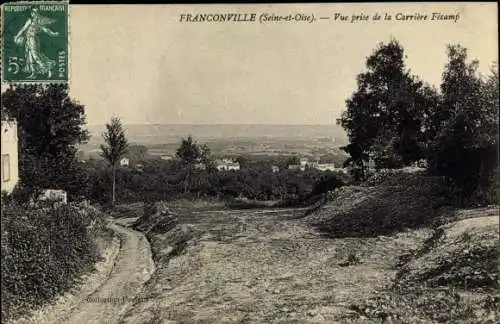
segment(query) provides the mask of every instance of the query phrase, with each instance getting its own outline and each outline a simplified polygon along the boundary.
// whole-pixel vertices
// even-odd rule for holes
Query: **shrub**
[[[336,201],[337,205],[320,212],[318,216],[310,220],[315,225],[326,234],[336,237],[363,236],[375,236],[409,228],[414,228],[432,223],[437,220],[442,208],[450,205],[452,201],[449,197],[446,181],[442,178],[425,176],[417,174],[397,174],[380,181],[380,185],[376,187],[358,187],[358,192],[349,192],[350,187],[341,188],[345,193],[337,193]]]
[[[91,228],[95,228],[101,218],[95,213],[82,213],[78,209],[68,206],[46,209],[28,210],[14,204],[2,205],[2,244],[1,248],[2,264],[2,322],[40,306],[72,287],[83,273],[90,271],[99,257],[98,251],[92,239]]]

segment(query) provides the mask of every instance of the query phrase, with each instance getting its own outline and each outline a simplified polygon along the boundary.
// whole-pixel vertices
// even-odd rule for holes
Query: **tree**
[[[200,148],[197,143],[193,139],[191,135],[186,139],[183,138],[180,147],[177,149],[176,154],[181,160],[184,167],[185,172],[184,183],[184,193],[187,193],[193,169],[196,162],[200,162],[201,155]]]
[[[451,45],[447,47],[448,61],[443,76],[441,87],[442,96],[437,109],[431,117],[430,127],[429,131],[432,135],[428,152],[429,167],[432,173],[445,176],[451,179],[462,194],[464,198],[469,197],[481,186],[488,186],[493,171],[497,165],[498,133],[498,71],[493,71],[491,76],[484,82],[477,73],[478,61],[467,62],[467,49],[457,45]]]
[[[176,154],[182,161],[183,163],[188,164],[194,164],[200,157],[200,151],[199,146],[195,142],[192,137],[191,135],[186,139],[182,138],[181,146],[177,149]]]
[[[117,165],[120,159],[123,155],[127,153],[129,145],[125,135],[125,132],[122,126],[121,121],[118,117],[112,117],[110,123],[106,124],[106,132],[102,135],[106,144],[104,145],[101,144],[101,154],[109,164],[112,169],[112,203],[114,206],[116,199],[116,173]]]
[[[69,198],[79,196],[85,188],[86,178],[78,163],[77,154],[79,144],[84,143],[90,138],[85,126],[86,122],[84,106],[70,97],[67,85],[53,85],[11,85],[2,95],[2,119],[16,119],[18,126],[20,186],[34,194],[37,188],[49,188],[62,189],[68,192]]]
[[[342,113],[340,123],[347,132],[351,146],[345,147],[348,149],[347,153],[356,153],[346,162],[353,164],[361,170],[363,178],[367,168],[363,156],[370,155],[377,155],[382,150],[394,152],[405,165],[422,158],[422,128],[427,106],[433,102],[429,92],[431,88],[426,86],[407,70],[404,63],[405,56],[403,47],[395,40],[391,40],[388,44],[380,44],[366,61],[367,72],[357,75],[358,90],[346,102],[347,110]]]
[[[353,166],[353,170],[352,171],[354,178],[358,181],[364,180],[366,175],[365,168],[365,162],[368,162],[369,158],[369,154],[363,151],[362,147],[356,143],[351,143],[346,146],[340,148],[344,151],[351,156],[344,161],[344,167]]]
[[[205,144],[203,144],[199,146],[200,160],[205,166],[206,170],[210,173],[217,171],[217,166],[212,156],[210,148]]]

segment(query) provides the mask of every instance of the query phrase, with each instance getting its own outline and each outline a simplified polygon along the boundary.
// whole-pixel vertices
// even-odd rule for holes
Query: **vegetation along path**
[[[145,236],[141,233],[125,227],[119,222],[110,222],[108,226],[119,236],[119,243],[115,240],[113,246],[108,248],[104,254],[105,261],[97,265],[98,272],[90,275],[84,281],[82,286],[78,288],[76,292],[69,293],[61,298],[53,305],[48,305],[28,318],[21,319],[11,324],[58,323],[87,324],[118,323],[125,312],[141,296],[143,287],[154,271],[154,266],[149,243]]]
[[[109,277],[94,293],[87,297],[74,309],[69,314],[62,322],[71,323],[117,323],[122,315],[135,299],[139,298],[144,284],[150,277],[154,270],[154,264],[151,257],[151,251],[147,239],[140,233],[113,223],[109,225],[120,237],[121,245],[120,250],[113,269]]]

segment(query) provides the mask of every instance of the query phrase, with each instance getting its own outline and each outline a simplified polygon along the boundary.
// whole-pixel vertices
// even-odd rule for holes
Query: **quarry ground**
[[[435,227],[427,227],[371,237],[332,237],[318,231],[311,223],[316,218],[327,217],[335,212],[332,204],[328,204],[317,214],[304,217],[304,210],[296,209],[276,210],[229,210],[218,204],[185,202],[168,206],[178,219],[178,225],[171,230],[140,233],[129,228],[138,218],[123,217],[114,220],[110,225],[117,235],[112,245],[104,249],[105,257],[97,272],[89,276],[82,287],[62,297],[56,304],[46,307],[33,316],[17,323],[315,323],[496,323],[500,321],[498,291],[490,282],[499,283],[496,273],[486,286],[474,287],[474,276],[487,279],[493,274],[473,256],[479,252],[481,259],[496,258],[498,254],[485,256],[484,251],[494,250],[498,244],[498,207],[457,211],[451,220]],[[470,286],[460,284],[460,276],[470,278]],[[458,264],[458,269],[446,266],[449,262]],[[450,277],[459,284],[449,286]]]
[[[181,224],[166,233],[149,233],[156,270],[144,289],[146,296],[130,307],[120,323],[383,323],[432,323],[436,322],[493,323],[498,322],[498,292],[490,289],[471,289],[466,287],[426,286],[426,282],[420,281],[422,269],[438,268],[442,262],[474,249],[459,242],[462,237],[483,247],[497,246],[498,238],[498,208],[462,211],[461,217],[438,228],[424,228],[383,236],[355,238],[327,238],[310,226],[308,218],[301,218],[302,210],[222,210],[218,207],[197,206],[196,208],[173,208]],[[417,283],[412,289],[406,285],[395,285],[401,281]],[[415,252],[409,257],[409,251]]]

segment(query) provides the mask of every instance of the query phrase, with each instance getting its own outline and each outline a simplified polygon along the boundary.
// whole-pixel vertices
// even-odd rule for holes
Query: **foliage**
[[[342,113],[341,124],[347,131],[350,143],[342,149],[351,156],[345,162],[345,166],[351,166],[351,171],[356,180],[366,180],[368,171],[367,164],[372,159],[377,169],[398,168],[409,166],[425,157],[430,173],[451,179],[456,197],[465,205],[482,204],[490,204],[498,201],[497,183],[499,174],[498,161],[498,128],[499,94],[498,64],[494,65],[489,76],[484,80],[477,75],[478,61],[467,63],[467,50],[459,45],[448,45],[448,63],[445,67],[440,92],[420,81],[405,68],[403,48],[397,41],[393,40],[386,45],[380,44],[366,60],[367,71],[357,76],[358,89],[346,102],[347,109]]]
[[[102,153],[102,155],[112,168],[112,202],[114,205],[116,198],[116,171],[117,165],[119,161],[128,150],[129,144],[125,135],[125,132],[122,126],[120,119],[117,117],[113,117],[110,122],[106,124],[106,132],[102,135],[106,144],[100,146]]]
[[[177,149],[176,154],[185,164],[192,164],[199,160],[201,156],[200,148],[198,145],[191,136],[187,136],[189,137],[186,139],[182,139],[181,146]]]
[[[373,153],[379,157],[375,161],[379,167],[386,167],[390,164],[407,165],[422,157],[421,143],[423,138],[422,127],[426,110],[434,103],[434,92],[406,70],[404,62],[404,49],[396,40],[392,40],[387,44],[380,44],[366,61],[368,71],[357,76],[358,89],[346,102],[347,110],[342,113],[341,124],[348,133],[350,144],[343,149],[352,157],[345,163],[354,165],[362,174],[357,178],[365,178],[365,164],[368,160],[368,154]]]
[[[262,200],[299,200],[306,199],[315,191],[320,193],[350,180],[346,175],[329,171],[321,171],[314,169],[301,171],[282,169],[278,172],[272,172],[269,163],[261,161],[257,163],[247,157],[248,166],[238,171],[211,171],[208,167],[204,170],[191,169],[189,180],[186,179],[187,165],[181,161],[148,160],[144,162],[144,168],[142,172],[131,169],[118,169],[116,175],[116,189],[117,201],[124,202],[144,202],[145,197],[152,201],[170,200],[184,198],[197,198],[210,197],[226,199],[243,196],[249,199]],[[102,162],[96,161],[88,161],[85,166],[89,175],[88,190],[88,198],[92,201],[104,204],[110,201],[110,176],[105,170],[106,166]]]
[[[452,205],[454,199],[449,194],[447,181],[441,177],[431,177],[420,173],[411,174],[400,173],[394,174],[382,181],[375,187],[342,187],[336,194],[335,203],[330,206],[331,208],[321,211],[317,218],[311,219],[312,224],[327,235],[334,237],[370,237],[388,234],[408,228],[417,228],[421,226],[430,224],[437,220],[442,209]]]
[[[1,247],[2,261],[2,322],[50,301],[73,286],[80,275],[93,269],[93,265],[98,259],[98,251],[93,241],[99,233],[99,229],[104,227],[102,219],[94,212],[84,213],[70,206],[49,209],[27,210],[15,204],[2,204],[2,243]]]
[[[102,153],[102,155],[109,164],[110,166],[115,167],[122,156],[128,151],[129,145],[121,121],[118,117],[112,117],[110,122],[106,124],[106,132],[102,135],[106,144],[100,146]]]
[[[19,152],[19,172],[21,184],[25,190],[30,191],[47,188],[64,190],[68,192],[70,198],[81,195],[80,189],[86,178],[77,162],[77,145],[86,142],[89,137],[88,133],[84,128],[85,122],[84,106],[69,97],[69,88],[65,85],[40,85],[11,85],[2,95],[2,119],[16,119],[18,126]]]
[[[493,70],[491,76],[484,82],[477,74],[478,61],[467,63],[467,50],[459,45],[448,46],[449,61],[446,66],[441,87],[442,96],[437,109],[431,117],[432,121],[430,129],[431,136],[428,153],[429,168],[433,173],[443,175],[452,179],[463,197],[471,197],[475,191],[490,187],[495,185],[494,172],[498,165],[498,75],[498,70]]]
[[[200,162],[205,166],[207,171],[211,173],[216,171],[217,169],[216,163],[212,157],[211,151],[209,147],[205,144],[203,144],[199,146],[200,160]]]

